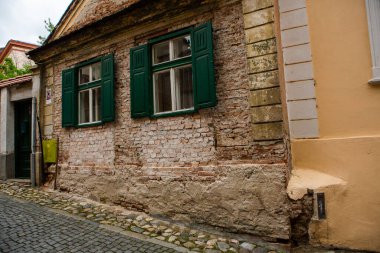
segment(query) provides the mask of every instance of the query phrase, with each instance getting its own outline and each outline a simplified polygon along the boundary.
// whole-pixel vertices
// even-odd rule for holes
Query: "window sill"
[[[196,112],[196,111],[193,107],[192,109],[188,109],[179,111],[163,113],[155,114],[151,115],[151,118],[156,118],[169,117],[181,115],[190,114]]]
[[[380,83],[380,77],[375,77],[371,79],[368,81],[368,84],[373,85],[379,85]]]
[[[95,122],[91,123],[81,124],[79,126],[79,124],[75,127],[79,128],[82,128],[91,127],[103,125],[103,122],[99,121],[101,122]]]

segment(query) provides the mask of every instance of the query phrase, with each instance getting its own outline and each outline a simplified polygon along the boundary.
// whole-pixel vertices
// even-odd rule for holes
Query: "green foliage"
[[[53,23],[51,21],[49,17],[48,20],[44,20],[45,25],[45,29],[49,32],[49,34],[53,31],[55,27]],[[38,44],[39,43],[41,46],[44,43],[47,38],[48,37],[42,36],[37,37],[39,38]]]
[[[30,71],[31,66],[29,65],[24,65],[23,68],[20,69],[16,66],[11,58],[6,58],[2,64],[0,64],[0,80],[2,80],[12,78],[18,76],[27,74],[31,73],[31,69]]]

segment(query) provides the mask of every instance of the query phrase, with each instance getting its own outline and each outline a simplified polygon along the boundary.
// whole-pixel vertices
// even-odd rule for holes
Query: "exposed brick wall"
[[[72,6],[70,11],[69,11],[71,20],[68,20],[68,25],[63,29],[61,34],[53,36],[54,39],[61,37],[79,29],[85,26],[95,22],[107,16],[109,16],[141,0],[87,0],[82,3],[79,1]],[[70,13],[78,6],[76,5],[80,5],[81,11],[76,15]],[[57,30],[62,30],[59,26]]]
[[[221,1],[210,8],[195,9],[177,15],[173,20],[142,27],[139,34],[133,36],[127,29],[100,39],[89,41],[83,46],[55,56],[46,66],[45,84],[53,88],[53,105],[44,108],[52,111],[54,131],[53,136],[59,138],[59,160],[61,168],[59,183],[61,189],[76,192],[102,201],[106,201],[178,220],[207,224],[233,231],[288,239],[290,232],[288,205],[285,189],[287,170],[286,162],[287,152],[279,130],[282,123],[278,113],[281,109],[277,97],[278,84],[277,72],[272,61],[267,69],[265,61],[259,73],[251,73],[248,62],[242,3],[238,1],[225,5],[226,1]],[[203,23],[211,19],[214,31],[214,55],[218,105],[189,115],[152,119],[148,118],[134,119],[130,118],[129,67],[129,50],[155,36],[182,28]],[[61,71],[78,63],[114,51],[115,59],[115,87],[116,121],[102,126],[83,128],[61,128]],[[252,89],[261,85],[266,87],[258,100],[274,99],[275,103],[265,111],[257,111],[257,106],[252,106]],[[276,116],[274,123],[263,122],[267,114]],[[151,5],[151,10],[159,11],[159,1]],[[263,123],[259,135],[254,123]],[[274,41],[272,34],[268,43],[273,46]],[[45,130],[49,122],[45,119]],[[276,57],[271,53],[271,59]]]

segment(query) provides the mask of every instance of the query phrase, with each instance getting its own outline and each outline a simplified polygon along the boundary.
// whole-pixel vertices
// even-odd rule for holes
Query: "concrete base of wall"
[[[139,167],[117,168],[73,167],[61,166],[61,172],[58,178],[59,190],[74,192],[98,201],[111,203],[123,206],[129,209],[147,212],[154,216],[161,216],[184,223],[195,224],[217,227],[229,232],[242,233],[287,240],[290,236],[289,205],[286,193],[286,176],[287,166],[283,164],[240,164],[236,165],[213,166],[193,168],[144,168]]]
[[[15,165],[14,154],[12,153],[10,154],[0,154],[0,179],[4,180],[11,179],[15,178]]]

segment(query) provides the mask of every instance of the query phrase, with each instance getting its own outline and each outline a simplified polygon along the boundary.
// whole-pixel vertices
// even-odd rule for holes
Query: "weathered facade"
[[[33,107],[32,99],[35,105],[39,102],[39,70],[35,67],[31,67],[32,73],[0,81],[0,176],[0,180],[13,179],[27,179],[40,180],[39,173],[39,166],[35,166],[36,154],[32,152],[37,143],[32,141],[37,139],[33,137],[32,129],[37,133],[35,125],[32,117],[33,111],[37,111],[37,105]],[[0,52],[0,63],[3,63],[6,58],[11,58],[17,68],[21,68],[27,65],[33,64],[33,61],[27,58],[26,52],[37,47],[36,45],[14,40],[10,40],[5,47]],[[37,157],[37,163],[40,161]]]
[[[34,148],[37,145],[36,140],[37,129],[35,120],[32,118],[37,116],[31,112],[37,110],[37,106],[39,95],[39,74],[37,69],[34,69],[34,73],[0,81],[1,100],[0,107],[0,117],[1,121],[0,128],[0,180],[15,179],[30,179],[34,182],[40,182],[40,168],[39,164],[40,158],[36,156]],[[35,130],[35,136],[32,135]]]
[[[31,50],[36,48],[38,46],[37,45],[15,40],[9,40],[5,47],[0,49],[0,63],[4,63],[2,62],[8,57],[12,59],[15,64],[17,68],[23,68],[25,64],[26,65],[33,65],[33,61],[27,58],[26,53]]]
[[[288,240],[290,236],[289,204],[286,192],[287,179],[289,174],[288,156],[284,126],[278,72],[273,1],[242,1],[238,0],[222,1],[112,1],[74,1],[45,45],[29,54],[42,68],[42,82],[44,89],[52,92],[52,104],[42,103],[44,137],[59,139],[59,164],[60,170],[58,181],[60,190],[78,193],[96,200],[115,204],[184,222],[208,225],[231,231]],[[212,26],[213,66],[217,102],[215,106],[197,110],[185,114],[163,117],[147,116],[139,118],[131,118],[131,81],[130,50],[148,43],[153,39],[187,28],[194,29],[210,21]],[[103,57],[101,61],[111,53],[114,59],[114,120],[95,125],[63,127],[62,103],[62,82],[69,82],[62,75],[72,69],[79,69],[92,59]]]

